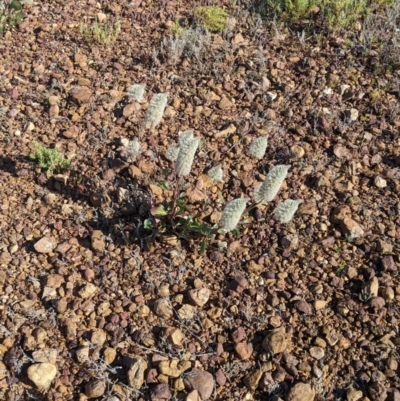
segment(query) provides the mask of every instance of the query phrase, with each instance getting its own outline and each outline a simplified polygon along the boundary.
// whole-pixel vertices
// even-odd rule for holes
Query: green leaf
[[[23,20],[25,16],[23,12],[21,11],[19,11],[15,14],[14,19],[16,24],[18,24]]]
[[[150,219],[145,219],[144,222],[143,227],[147,230],[152,230],[153,227],[152,222]]]
[[[202,239],[200,245],[200,249],[199,253],[201,254],[205,254],[204,253],[207,247],[207,241],[204,239]]]
[[[22,6],[20,2],[17,0],[12,0],[10,4],[10,8],[16,11],[17,11],[21,10]]]
[[[166,190],[170,190],[170,187],[168,182],[164,180],[160,180],[162,181],[158,181],[157,183],[159,187]]]
[[[152,207],[150,213],[154,216],[163,217],[161,216],[166,216],[168,213],[165,209],[163,205],[157,205],[159,206]]]

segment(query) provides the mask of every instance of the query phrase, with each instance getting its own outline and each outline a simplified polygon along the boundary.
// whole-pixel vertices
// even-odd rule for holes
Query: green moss
[[[35,143],[35,149],[33,153],[29,155],[29,158],[37,164],[41,168],[45,170],[47,175],[51,176],[54,172],[70,168],[71,165],[69,160],[64,158],[64,156],[56,149],[49,149],[38,143]]]
[[[119,34],[121,30],[121,23],[118,19],[114,24],[109,23],[101,24],[97,20],[91,25],[80,23],[79,27],[79,31],[83,36],[85,40],[89,43],[94,42],[100,45],[106,46],[112,44],[116,41]]]
[[[224,9],[218,6],[206,6],[202,7],[198,6],[193,11],[193,16],[197,23],[198,23],[211,32],[221,32],[225,30],[227,26],[228,22],[228,15]]]

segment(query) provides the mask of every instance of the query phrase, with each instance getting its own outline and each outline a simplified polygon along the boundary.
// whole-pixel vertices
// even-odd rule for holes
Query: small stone
[[[158,369],[161,374],[166,376],[168,377],[177,378],[185,371],[191,368],[191,364],[190,361],[185,361],[187,360],[180,361],[177,359],[173,359],[171,360],[161,361],[158,366]]]
[[[385,302],[384,298],[377,296],[379,297],[375,297],[371,298],[370,303],[371,307],[378,309],[380,309],[384,307],[386,302]]]
[[[91,235],[91,245],[93,250],[99,252],[103,252],[105,248],[105,245],[104,236],[101,230],[94,230]]]
[[[317,346],[313,346],[315,347],[311,347],[309,351],[311,356],[315,359],[319,360],[323,358],[325,356],[325,352],[322,347]]]
[[[382,240],[378,240],[377,243],[377,250],[382,254],[388,254],[393,252],[393,248],[392,244],[386,242]]]
[[[6,266],[11,262],[12,258],[11,254],[8,252],[5,251],[0,254],[0,265],[5,266]]]
[[[378,296],[379,286],[379,282],[377,277],[375,275],[371,280],[363,285],[362,289],[362,293],[365,294],[366,294],[371,297],[376,297]]]
[[[327,304],[327,301],[323,300],[317,300],[315,301],[314,302],[314,307],[316,310],[320,310],[325,308]]]
[[[282,239],[281,243],[284,248],[289,249],[296,249],[298,246],[299,242],[299,238],[297,234],[289,234],[282,238]]]
[[[88,103],[91,100],[92,94],[91,90],[87,87],[79,87],[72,90],[71,90],[70,94],[73,99],[80,104]]]
[[[57,373],[57,369],[56,366],[50,363],[37,363],[30,366],[27,370],[27,375],[30,380],[35,384],[37,388],[43,390],[48,388],[55,377]]]
[[[97,16],[97,20],[101,23],[102,23],[107,19],[107,15],[101,12],[99,12],[95,15]]]
[[[63,136],[68,139],[73,139],[77,137],[79,135],[80,131],[79,127],[75,125],[74,125],[70,127],[63,133]]]
[[[323,175],[322,175],[317,179],[315,184],[316,188],[329,187],[330,187],[331,184],[329,179]]]
[[[374,183],[375,187],[380,188],[385,188],[387,185],[387,181],[381,177],[380,176],[376,176],[374,179]]]
[[[300,159],[304,157],[305,153],[305,151],[301,146],[297,145],[293,145],[291,148],[291,152],[294,158]]]
[[[99,379],[90,382],[85,385],[85,395],[89,398],[95,398],[103,396],[105,392],[106,388],[106,384],[104,380]]]
[[[91,297],[97,292],[98,288],[98,287],[91,283],[87,283],[79,292],[79,294],[82,298],[87,299]]]
[[[197,390],[194,390],[187,394],[186,401],[202,401],[202,400]]]
[[[53,251],[57,245],[56,240],[52,237],[44,237],[38,241],[34,244],[34,249],[39,253],[49,253]]]
[[[386,256],[381,259],[381,261],[382,267],[385,272],[396,272],[397,270],[397,266],[392,256]]]
[[[224,94],[219,102],[218,107],[223,110],[227,109],[233,106],[233,104]]]
[[[134,102],[126,105],[123,110],[123,115],[124,117],[128,117],[132,115],[134,113],[140,110],[140,104],[135,102]]]
[[[188,320],[193,319],[194,315],[195,315],[196,309],[194,306],[188,304],[184,304],[178,311],[178,315],[181,320]]]
[[[172,394],[169,385],[166,383],[160,383],[155,386],[150,390],[151,400],[155,400],[159,401],[164,400],[169,400],[172,398]]]
[[[188,292],[189,298],[193,303],[200,307],[204,306],[207,302],[210,296],[211,292],[209,289],[205,288],[200,288],[202,289],[195,289],[191,290]]]
[[[312,314],[312,307],[310,304],[303,300],[300,300],[295,303],[295,306],[298,311],[308,315]]]
[[[96,346],[101,347],[103,346],[107,339],[107,335],[105,331],[101,329],[97,329],[93,331],[91,335],[91,343]]]
[[[285,336],[285,329],[282,327],[268,332],[267,336],[263,340],[262,346],[264,350],[274,355],[284,352],[286,350],[287,344]]]
[[[351,121],[357,121],[358,117],[359,117],[359,113],[357,109],[353,108],[345,110],[345,114],[346,118],[347,118]]]
[[[252,391],[255,391],[257,388],[260,380],[264,372],[260,369],[258,369],[253,371],[246,375],[244,379],[244,383],[247,388]]]
[[[106,347],[103,353],[104,357],[104,361],[109,365],[111,365],[114,361],[116,357],[117,353],[117,352],[114,348],[108,347]]]
[[[88,346],[83,346],[79,348],[78,348],[75,353],[77,361],[81,363],[83,363],[89,360],[89,352],[90,350]]]
[[[184,342],[185,337],[182,331],[178,328],[170,327],[172,328],[170,328],[166,330],[166,334],[168,342],[175,346],[180,347],[182,347]]]
[[[214,380],[212,375],[208,372],[197,369],[194,369],[187,374],[184,380],[185,386],[188,390],[197,390],[202,400],[208,400],[211,396],[213,392],[214,386]]]
[[[55,365],[57,359],[58,353],[56,349],[52,348],[44,348],[33,352],[32,355],[33,360],[37,363],[49,363],[53,365]]]
[[[154,312],[157,316],[161,318],[168,319],[172,317],[173,315],[173,309],[170,301],[166,298],[161,298],[157,300],[156,300],[154,304]]]
[[[54,289],[58,289],[64,282],[64,277],[58,274],[51,274],[47,276],[46,285],[47,286]]]
[[[399,366],[397,359],[395,357],[391,357],[387,360],[386,364],[388,368],[389,369],[395,371],[398,369],[398,364]]]
[[[132,387],[137,390],[138,390],[143,386],[145,370],[147,369],[147,362],[141,357],[139,357],[135,359],[133,364],[130,368],[127,375],[128,385]]]
[[[315,391],[309,384],[303,383],[298,383],[291,387],[290,389],[287,397],[287,401],[313,401],[315,397]]]
[[[355,390],[354,388],[350,387],[347,391],[346,395],[347,397],[347,401],[356,401],[360,400],[363,396],[363,392],[360,390]]]
[[[243,342],[239,342],[234,345],[234,348],[240,360],[246,360],[250,359],[251,356],[253,351],[253,347],[251,343]]]
[[[345,217],[341,223],[341,229],[343,233],[343,234],[347,236],[349,240],[361,237],[364,235],[364,231],[362,227],[354,220],[349,217]]]
[[[225,385],[227,380],[226,376],[222,370],[220,369],[218,369],[215,374],[216,383],[221,386],[223,386]]]

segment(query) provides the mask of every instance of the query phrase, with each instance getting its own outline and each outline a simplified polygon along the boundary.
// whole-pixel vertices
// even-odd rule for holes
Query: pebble
[[[171,389],[167,383],[160,383],[153,387],[150,391],[151,399],[154,400],[170,400],[172,397]]]
[[[91,100],[92,94],[91,90],[87,87],[79,87],[72,90],[71,90],[70,94],[72,98],[76,101],[81,104],[87,103]]]
[[[6,266],[11,262],[12,258],[12,257],[9,252],[8,252],[5,251],[0,254],[0,265],[5,266]]]
[[[182,347],[184,342],[185,337],[182,331],[178,328],[177,328],[172,327],[167,329],[165,334],[166,334],[168,342],[173,345],[175,346]]]
[[[262,346],[264,350],[275,355],[283,352],[286,350],[287,344],[285,336],[285,332],[284,328],[279,328],[269,332],[263,341]]]
[[[37,350],[32,353],[32,357],[35,362],[38,363],[49,363],[53,365],[55,365],[57,359],[58,353],[56,349],[52,348],[42,348],[44,349]]]
[[[191,368],[191,364],[190,361],[180,361],[177,359],[173,359],[171,360],[165,360],[160,362],[158,366],[158,369],[161,374],[166,376],[168,377],[177,378],[185,371]]]
[[[114,361],[116,357],[117,353],[117,352],[114,348],[108,347],[103,351],[103,357],[106,364],[111,365]]]
[[[375,187],[380,188],[385,188],[387,185],[387,181],[381,177],[380,176],[376,176],[374,179],[374,183]]]
[[[358,238],[363,236],[364,235],[364,231],[362,227],[354,220],[349,217],[345,217],[341,222],[340,224],[343,234],[352,239]]]
[[[312,307],[310,304],[303,300],[300,300],[295,303],[295,306],[298,311],[308,315],[312,314]]]
[[[319,360],[323,358],[325,356],[325,352],[324,352],[323,348],[316,346],[312,347],[311,347],[309,351],[311,356],[315,359]]]
[[[80,130],[78,126],[74,125],[73,125],[67,129],[63,134],[64,137],[68,139],[72,139],[76,138],[80,134]]]
[[[94,230],[91,235],[91,245],[93,250],[99,252],[103,252],[105,248],[105,244],[103,232],[100,230]]]
[[[154,304],[154,312],[157,316],[161,318],[168,319],[172,317],[173,315],[173,309],[170,301],[166,298],[161,298],[157,300],[156,300]]]
[[[249,390],[254,391],[257,389],[259,382],[264,372],[260,369],[256,369],[258,370],[254,370],[245,376],[244,381],[245,386],[249,389]]]
[[[107,339],[107,335],[105,331],[101,329],[97,329],[93,331],[91,335],[91,343],[96,346],[102,347],[106,341]]]
[[[347,390],[346,397],[347,395],[347,401],[356,401],[360,400],[363,396],[363,392],[361,390],[357,390],[351,387]]]
[[[141,357],[139,357],[135,359],[133,364],[130,368],[128,372],[127,377],[128,385],[137,390],[139,390],[143,385],[144,381],[145,369],[146,371],[148,365],[146,361]]]
[[[287,397],[287,401],[313,401],[315,397],[315,391],[309,384],[305,383],[298,383],[291,387],[290,389]]]
[[[27,375],[30,380],[35,384],[37,388],[43,390],[48,388],[55,377],[57,373],[57,369],[55,365],[50,363],[36,363],[32,365],[27,369]]]
[[[44,237],[38,241],[34,244],[34,249],[39,253],[49,253],[53,251],[57,245],[56,240],[52,237]]]
[[[187,394],[186,401],[202,401],[202,400],[197,390],[194,390]]]
[[[196,305],[200,307],[204,306],[207,302],[209,299],[211,292],[209,289],[205,288],[200,288],[202,289],[193,289],[188,292],[189,299]]]
[[[249,360],[253,352],[253,347],[251,343],[243,342],[239,342],[234,345],[234,348],[240,360]]]
[[[64,277],[58,274],[51,274],[47,276],[46,282],[46,286],[55,289],[59,288],[64,282]]]
[[[85,385],[85,395],[89,398],[95,398],[103,396],[105,392],[106,388],[106,384],[104,380],[99,379],[90,382]]]
[[[212,375],[208,372],[197,369],[194,369],[186,375],[184,380],[185,386],[188,390],[197,390],[202,400],[208,400],[211,396],[213,392],[214,388],[214,379]]]
[[[79,292],[79,294],[82,298],[87,299],[91,297],[97,292],[98,288],[98,287],[91,283],[87,283]]]

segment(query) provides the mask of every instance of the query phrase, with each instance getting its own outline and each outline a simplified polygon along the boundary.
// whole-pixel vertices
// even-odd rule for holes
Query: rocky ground
[[[202,1],[102,1],[42,1],[24,8],[25,17],[18,28],[5,33],[0,41],[0,399],[6,400],[271,400],[399,401],[400,291],[399,265],[400,209],[399,67],[396,25],[400,7],[358,23],[352,30],[329,33],[304,20],[289,28],[277,22],[262,21],[248,2],[219,1],[231,17],[224,33],[209,33],[194,28],[191,10]],[[179,232],[161,232],[154,236],[141,228],[152,204],[172,198],[172,164],[165,156],[168,147],[177,143],[178,133],[190,129],[203,140],[189,177],[184,182],[189,215],[196,215],[209,224],[217,222],[226,201],[252,195],[254,188],[274,165],[292,166],[276,201],[245,212],[236,233],[214,235],[202,255],[198,236],[183,238]],[[36,142],[62,152],[71,162],[71,168],[49,175],[29,159]],[[149,99],[155,94],[168,92],[168,103],[161,123],[154,128],[143,126]],[[271,216],[278,202],[289,197],[304,200],[290,224],[278,224]],[[107,44],[99,42],[85,27],[93,26],[96,20],[121,31]],[[261,161],[249,156],[249,144],[261,135],[268,135],[267,153]],[[221,162],[225,182],[212,184],[204,173]],[[133,101],[126,93],[131,84],[146,84],[143,102]],[[176,21],[192,34],[183,48],[173,36]],[[140,139],[141,156],[127,154],[121,139]]]

